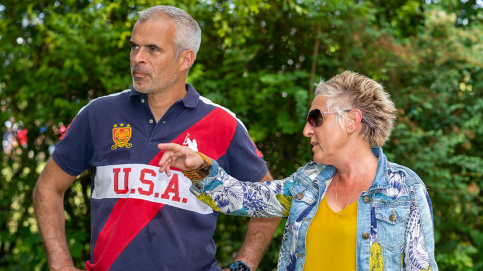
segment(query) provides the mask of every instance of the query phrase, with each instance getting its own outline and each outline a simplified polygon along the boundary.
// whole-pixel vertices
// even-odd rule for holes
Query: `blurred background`
[[[173,5],[188,11],[199,23],[203,32],[201,48],[188,80],[203,95],[235,112],[246,125],[253,140],[264,155],[274,178],[284,178],[312,159],[310,143],[302,134],[306,114],[313,97],[314,84],[345,70],[360,72],[382,83],[398,108],[397,121],[390,140],[383,148],[389,159],[415,170],[427,185],[433,203],[437,262],[441,270],[483,270],[482,194],[483,174],[483,1],[459,0],[324,0],[178,0],[174,1],[126,0],[0,0],[0,124],[2,131],[2,145],[0,156],[0,270],[48,270],[45,254],[34,217],[32,191],[39,175],[59,138],[78,111],[92,99],[129,88],[131,84],[128,42],[138,11],[157,4]],[[84,172],[74,183],[65,196],[67,238],[76,264],[82,268],[89,255],[90,225],[90,172]],[[229,265],[244,238],[247,219],[220,215],[215,240],[218,246],[217,257],[222,266]],[[283,220],[258,270],[275,270],[284,222]]]

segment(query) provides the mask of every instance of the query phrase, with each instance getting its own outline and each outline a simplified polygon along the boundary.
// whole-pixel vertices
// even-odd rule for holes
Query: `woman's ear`
[[[348,113],[347,126],[347,132],[350,134],[357,130],[359,126],[360,126],[363,119],[362,118],[362,112],[358,109],[353,109]]]

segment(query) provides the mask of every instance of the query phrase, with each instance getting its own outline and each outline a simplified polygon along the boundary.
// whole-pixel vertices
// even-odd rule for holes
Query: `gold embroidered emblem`
[[[113,129],[112,130],[112,134],[113,140],[115,144],[111,146],[112,151],[118,147],[122,147],[131,148],[132,144],[128,142],[130,140],[132,133],[132,129],[130,125],[128,124],[125,128],[123,123],[122,122],[119,126],[115,124]]]

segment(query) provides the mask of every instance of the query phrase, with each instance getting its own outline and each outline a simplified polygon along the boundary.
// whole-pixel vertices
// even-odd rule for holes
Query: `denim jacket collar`
[[[368,190],[369,193],[373,190],[388,188],[389,186],[388,178],[387,173],[387,164],[388,162],[386,157],[383,152],[381,147],[371,147],[373,153],[378,159],[377,172],[372,185],[371,186]]]
[[[387,174],[387,159],[383,152],[381,147],[377,146],[373,146],[371,149],[373,153],[378,159],[377,172],[372,185],[368,190],[368,192],[375,190],[387,188],[389,185]],[[337,169],[332,166],[319,164],[315,162],[310,162],[306,167],[300,168],[304,170],[304,174],[314,181],[312,182],[320,184],[322,181],[325,187],[327,181],[332,178],[335,173]],[[313,176],[318,169],[320,171],[315,178]]]

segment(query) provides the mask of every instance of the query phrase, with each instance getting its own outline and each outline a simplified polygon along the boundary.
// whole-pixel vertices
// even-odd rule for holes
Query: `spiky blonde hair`
[[[394,125],[396,109],[394,103],[390,100],[390,96],[384,89],[382,85],[367,77],[351,71],[346,71],[333,77],[326,82],[321,81],[317,86],[314,96],[321,95],[325,98],[327,109],[337,112],[337,119],[340,125],[344,128],[344,119],[347,119],[348,113],[344,110],[357,109],[361,110],[363,119],[362,128],[361,132],[364,139],[369,142],[371,146],[382,146],[389,138]]]

